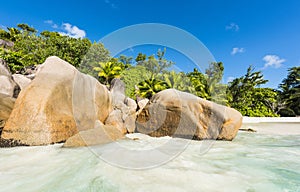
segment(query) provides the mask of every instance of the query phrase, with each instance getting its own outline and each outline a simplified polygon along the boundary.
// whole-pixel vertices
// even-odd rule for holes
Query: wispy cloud
[[[264,68],[271,67],[277,68],[281,67],[286,60],[285,59],[281,59],[279,56],[275,55],[267,55],[263,57],[263,61],[265,61]]]
[[[7,27],[1,24],[0,25],[0,29],[2,29],[6,30],[7,28]]]
[[[115,9],[118,8],[116,4],[111,1],[113,0],[104,0],[105,3],[109,5],[113,8]]]
[[[86,36],[86,32],[84,30],[80,29],[76,26],[74,24],[74,26],[69,23],[64,23],[61,25],[60,26],[53,22],[53,20],[45,20],[44,23],[51,25],[52,28],[57,29],[58,32],[62,35],[71,36],[69,37],[78,38],[84,38]]]
[[[229,78],[228,76],[226,83],[232,82],[235,78],[235,77],[230,76]]]
[[[230,23],[230,25],[228,25],[225,27],[227,31],[228,30],[237,31],[235,32],[239,31],[240,28],[238,27],[240,26],[235,23]]]
[[[67,23],[63,23],[62,25],[62,29],[65,31],[60,33],[63,35],[65,35],[75,38],[84,38],[86,36],[86,32],[84,30],[80,29],[76,26],[74,25],[73,27],[71,24]]]
[[[232,55],[236,55],[238,53],[244,53],[245,51],[245,49],[244,48],[240,48],[236,47],[232,49],[231,54]]]
[[[47,20],[43,22],[50,25],[51,25],[52,28],[57,29],[58,27],[57,23],[56,25],[52,20]]]

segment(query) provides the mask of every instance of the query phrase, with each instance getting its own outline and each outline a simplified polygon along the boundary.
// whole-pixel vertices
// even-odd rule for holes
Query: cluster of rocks
[[[125,84],[119,79],[113,79],[110,89],[100,83],[94,78],[79,72],[75,67],[57,57],[50,57],[37,69],[32,69],[27,75],[11,74],[4,61],[0,59],[0,146],[5,147],[24,145],[45,145],[64,142],[64,147],[72,147],[94,145],[108,143],[124,137],[126,133],[140,132],[154,137],[167,136],[180,137],[190,139],[213,139],[232,140],[236,135],[242,121],[242,117],[240,113],[233,109],[207,101],[190,94],[171,89],[160,92],[149,100],[145,99],[137,102],[125,96]]]

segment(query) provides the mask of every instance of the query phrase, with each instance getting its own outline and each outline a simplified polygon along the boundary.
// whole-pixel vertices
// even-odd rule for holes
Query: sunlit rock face
[[[137,117],[137,132],[144,133],[154,137],[168,136],[179,137],[198,140],[205,139],[232,140],[235,137],[242,122],[242,115],[237,111],[231,108],[214,103],[200,98],[191,94],[175,90],[176,89],[169,89],[160,92],[153,96],[145,107]]]
[[[8,67],[8,66],[4,60],[0,58],[0,93],[16,98],[19,92],[18,89],[19,89],[17,84],[14,82],[10,71]]]
[[[95,121],[98,120],[104,122],[112,109],[112,100],[108,90],[95,79],[79,72],[76,68],[57,57],[49,57],[41,67],[35,78],[20,94],[17,99],[13,110],[2,132],[1,138],[5,140],[13,140],[23,145],[44,145],[54,143],[63,142],[80,131],[94,128]]]
[[[15,101],[16,100],[8,95],[0,93],[0,136],[2,131],[2,130],[11,113],[14,106]]]
[[[121,131],[123,133],[133,133],[135,130],[135,123],[136,117],[137,103],[132,99],[128,97],[126,97],[125,92],[125,84],[120,79],[116,78],[112,80],[110,90],[112,96],[112,100],[114,111],[112,111],[108,117],[105,122],[106,125],[110,125]]]
[[[15,74],[13,75],[12,75],[14,82],[19,86],[21,90],[25,89],[31,82],[31,79],[30,79],[25,76],[21,74]]]
[[[11,73],[8,66],[4,60],[0,58],[0,135],[5,124],[11,113],[14,106],[15,100],[14,96],[15,97],[16,97],[18,93],[17,94],[18,87],[14,81],[13,81]]]
[[[120,130],[116,129],[116,127],[108,125],[99,124],[94,126],[96,128],[83,131],[81,131],[68,139],[67,140],[64,144],[63,147],[74,147],[91,146],[95,145],[106,144],[115,141],[124,137],[124,135]]]

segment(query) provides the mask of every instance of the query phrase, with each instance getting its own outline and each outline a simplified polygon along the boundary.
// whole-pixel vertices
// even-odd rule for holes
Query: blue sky
[[[258,70],[262,70],[264,77],[270,81],[267,86],[275,88],[287,74],[287,68],[300,65],[300,1],[296,0],[277,1],[273,0],[188,0],[182,1],[172,0],[119,0],[69,1],[65,0],[37,1],[1,1],[0,12],[0,24],[1,28],[15,26],[19,23],[27,23],[40,31],[47,30],[57,30],[76,37],[85,37],[97,41],[106,35],[120,28],[139,23],[160,23],[172,25],[187,31],[201,40],[214,56],[217,61],[222,61],[225,66],[224,82],[231,78],[243,75],[250,63]],[[167,51],[167,58],[173,58],[171,54]]]

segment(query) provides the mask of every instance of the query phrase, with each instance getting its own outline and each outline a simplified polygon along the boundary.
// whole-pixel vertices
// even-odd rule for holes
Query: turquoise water
[[[283,191],[300,192],[300,135],[285,136],[240,132],[234,141],[230,142],[224,141],[217,141],[203,154],[200,149],[201,141],[192,141],[182,153],[167,163],[148,169],[140,170],[126,169],[111,165],[100,158],[90,148],[68,149],[61,148],[61,144],[43,147],[22,147],[7,149],[0,149],[0,191],[43,191],[47,192],[64,191],[167,191],[242,191],[250,192],[259,191]],[[121,141],[122,145],[130,147],[153,145],[157,143],[162,143],[171,138],[157,138],[142,137],[138,140],[127,140]],[[99,148],[109,148],[113,151],[113,145],[107,145]],[[127,154],[122,154],[125,161]]]

